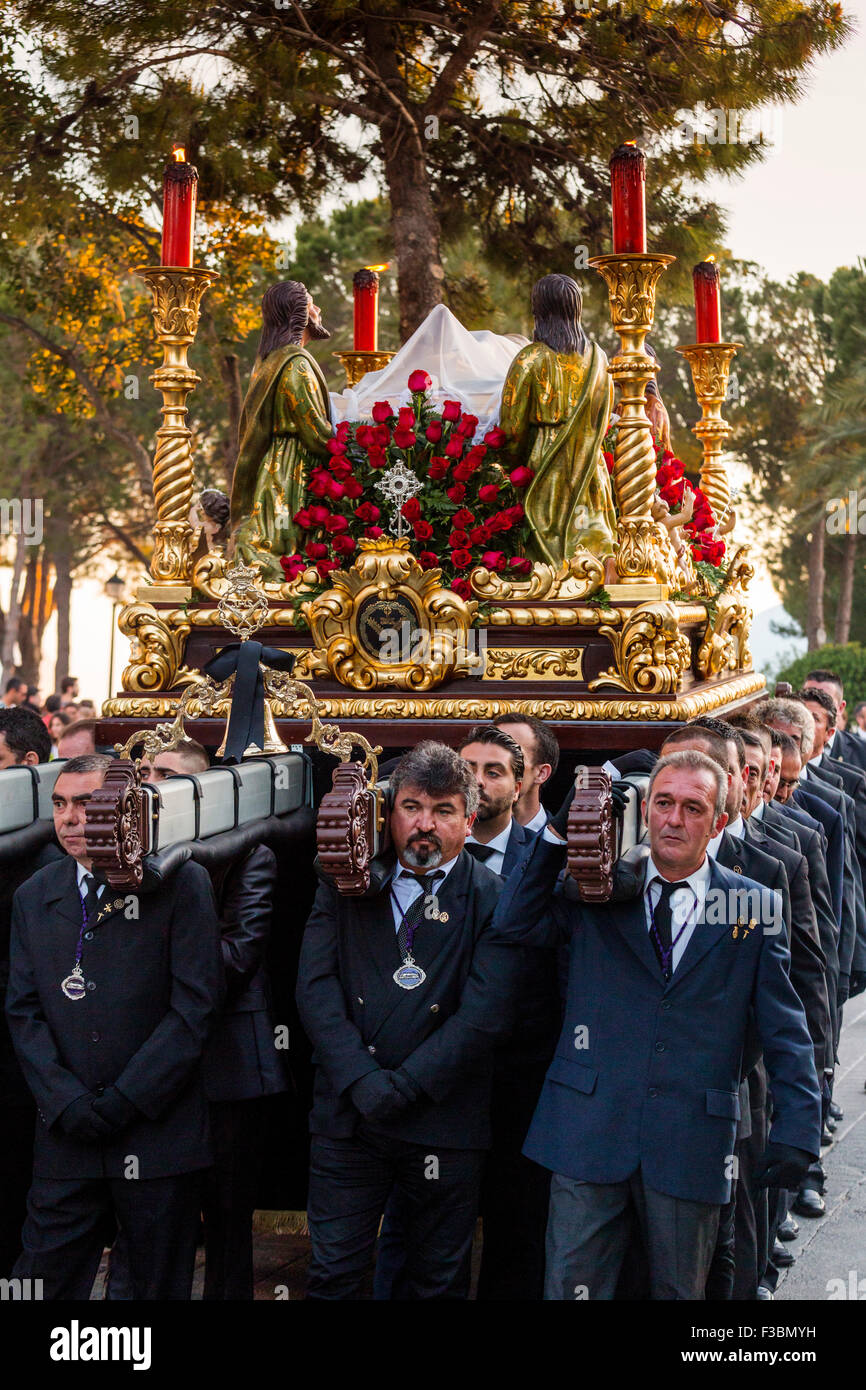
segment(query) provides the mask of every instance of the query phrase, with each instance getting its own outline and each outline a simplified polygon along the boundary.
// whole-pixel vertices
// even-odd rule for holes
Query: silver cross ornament
[[[395,511],[388,528],[399,539],[405,534],[408,527],[401,511],[404,503],[419,492],[424,484],[400,461],[387,469],[375,486],[394,507]]]

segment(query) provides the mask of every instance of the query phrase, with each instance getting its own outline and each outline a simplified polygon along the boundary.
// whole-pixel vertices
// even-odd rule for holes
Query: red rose
[[[357,519],[364,523],[371,523],[377,521],[381,514],[380,509],[374,504],[367,500],[355,509],[355,515]]]
[[[499,491],[498,485],[494,484],[488,484],[480,487],[478,495],[481,502],[486,505],[494,505],[498,499]]]
[[[357,427],[355,438],[356,442],[362,447],[366,448],[370,442],[374,433],[371,427],[365,424],[362,424]]]
[[[422,569],[426,570],[434,568],[440,564],[438,558],[433,552],[425,551],[421,551],[418,556],[418,561]]]
[[[534,475],[532,470],[525,466],[519,466],[509,473],[510,481],[515,488],[522,488],[527,486],[531,481]]]
[[[341,500],[345,495],[345,489],[342,483],[332,478],[328,480],[327,496],[334,500]]]
[[[500,448],[505,443],[506,435],[504,431],[498,426],[494,426],[484,434],[484,442],[492,448]]]
[[[674,453],[670,450],[663,450],[662,455],[661,453],[662,462],[666,464],[675,459]]]
[[[341,534],[336,536],[332,544],[335,554],[344,555],[348,555],[354,553],[356,542],[350,535]]]
[[[415,423],[415,415],[413,409],[409,407],[403,407],[399,409],[396,428],[404,430],[409,430],[413,428]]]
[[[450,556],[452,564],[458,569],[466,569],[472,562],[472,556],[471,551],[467,548],[461,548],[452,551]]]
[[[390,442],[390,432],[389,427],[385,424],[381,424],[371,429],[371,437],[375,446],[381,449],[386,448]]]
[[[705,552],[701,546],[693,544],[691,548],[693,557],[695,561],[702,561],[706,559]]]
[[[329,453],[333,455],[340,455],[344,453],[345,444],[346,440],[338,435],[328,441],[326,447]]]
[[[486,456],[487,450],[486,446],[482,444],[475,444],[470,448],[465,457],[465,462],[471,462],[474,466],[478,466],[483,461]]]
[[[470,530],[468,534],[470,544],[474,547],[486,544],[491,536],[486,525],[481,525]]]
[[[509,516],[514,524],[522,520],[525,514],[522,504],[518,503],[505,510],[503,514]]]
[[[515,556],[510,558],[508,563],[511,570],[516,574],[523,576],[529,575],[532,570],[532,563],[528,558]]]
[[[354,500],[363,495],[364,488],[359,481],[353,477],[348,477],[343,484],[346,498]]]
[[[305,552],[310,559],[314,561],[319,561],[324,559],[328,554],[328,546],[320,542],[310,540],[306,543],[304,548]]]
[[[456,431],[467,438],[471,438],[478,426],[478,418],[470,414],[462,415]]]
[[[415,539],[422,542],[430,539],[433,534],[433,527],[428,521],[421,519],[414,524],[413,528]]]
[[[475,469],[469,461],[465,460],[455,466],[453,474],[454,480],[459,483],[465,483],[470,479]]]
[[[332,560],[323,560],[316,564],[317,571],[321,580],[326,581],[329,573],[339,568],[339,563]]]
[[[349,527],[349,521],[345,516],[339,515],[330,515],[325,524],[325,528],[331,535],[337,535],[347,531]]]
[[[308,566],[301,556],[297,555],[289,556],[280,556],[280,563],[284,573],[285,578],[288,582],[292,582],[300,576]]]
[[[613,453],[604,450],[603,457],[609,474],[612,474],[614,467],[614,457]]]
[[[351,465],[345,456],[334,456],[329,465],[332,476],[340,480],[344,480],[350,476],[352,471]]]
[[[466,488],[463,484],[456,483],[446,490],[446,494],[452,502],[458,503],[464,501]]]
[[[408,387],[411,392],[416,393],[422,393],[428,390],[432,385],[432,380],[425,370],[416,370],[411,373],[408,379]]]
[[[657,485],[660,489],[667,486],[673,479],[674,475],[668,465],[661,465],[656,472],[656,481]]]
[[[429,478],[435,480],[443,478],[446,474],[450,466],[449,459],[438,456],[434,456],[431,460],[428,472]]]
[[[336,437],[344,442],[348,440],[351,429],[351,422],[345,420],[338,423],[335,431]]]
[[[660,488],[660,498],[667,503],[670,509],[679,508],[682,500],[681,495],[681,489],[679,483],[672,483],[664,487]]]
[[[329,510],[324,506],[316,504],[308,508],[311,521],[313,526],[324,526],[330,514]]]
[[[310,479],[308,490],[313,496],[323,497],[327,495],[331,479],[327,473],[319,470],[314,470]]]
[[[413,446],[416,442],[416,434],[411,430],[404,430],[397,427],[394,432],[394,443],[399,449],[407,450]]]
[[[491,569],[499,572],[505,569],[507,561],[504,553],[497,551],[485,551],[482,556],[481,562],[487,569]]]
[[[408,521],[413,523],[421,518],[421,505],[417,497],[408,498],[401,508],[402,514]]]
[[[458,528],[464,528],[474,522],[475,518],[474,513],[467,508],[462,508],[454,514],[452,521],[452,525]]]
[[[450,583],[451,590],[463,599],[469,599],[471,595],[471,586],[467,578],[456,578]]]
[[[441,421],[432,421],[427,427],[425,431],[426,438],[432,443],[436,443],[441,440],[443,429]]]
[[[452,459],[460,458],[463,451],[463,441],[459,436],[449,440],[445,448],[445,455]]]
[[[383,528],[373,525],[365,529],[364,534],[365,537],[371,539],[377,539],[384,534]]]
[[[307,530],[312,529],[314,524],[311,517],[310,510],[306,509],[301,509],[294,515],[293,520],[296,525],[302,529]]]
[[[371,468],[376,469],[384,468],[387,464],[388,460],[384,450],[376,448],[376,449],[371,448],[368,455],[368,461]]]
[[[388,402],[376,402],[373,407],[372,412],[372,417],[377,425],[383,425],[392,417],[394,412]]]
[[[461,413],[461,407],[459,402],[446,400],[442,408],[442,417],[444,421],[453,422],[459,420]]]
[[[451,532],[449,536],[449,545],[455,549],[463,549],[469,547],[471,543],[470,537],[465,530],[457,529]]]

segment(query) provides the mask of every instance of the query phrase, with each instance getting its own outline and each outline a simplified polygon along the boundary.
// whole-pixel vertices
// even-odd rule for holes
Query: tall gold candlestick
[[[335,351],[333,355],[340,361],[346,374],[347,386],[352,388],[368,373],[380,370],[389,364],[394,355],[394,351],[388,350],[352,350]]]
[[[616,565],[621,584],[605,586],[614,598],[667,598],[668,589],[659,579],[662,572],[654,538],[655,525],[651,513],[656,480],[656,456],[645,406],[645,386],[658,370],[658,364],[644,349],[644,339],[653,325],[656,285],[663,271],[676,259],[672,255],[647,253],[617,253],[592,258],[589,262],[604,278],[608,288],[612,323],[620,339],[620,349],[609,365],[610,375],[619,387],[618,422],[614,459],[613,482],[619,513]]]
[[[721,408],[726,397],[731,362],[741,344],[732,342],[687,345],[677,349],[689,362],[696,395],[702,410],[702,418],[691,430],[701,442],[703,449],[703,460],[700,477],[700,484],[717,522],[722,520],[730,502],[730,489],[726,471],[721,458],[733,428],[721,417]]]
[[[155,590],[190,585],[193,533],[188,517],[193,495],[193,470],[191,452],[191,432],[187,424],[187,397],[201,379],[187,362],[187,353],[196,336],[202,297],[210,284],[219,278],[218,273],[204,269],[154,266],[137,270],[153,294],[153,317],[164,360],[149,379],[163,397],[163,423],[157,431],[153,473],[153,486],[157,517],[153,532],[154,548],[151,563],[151,579]]]

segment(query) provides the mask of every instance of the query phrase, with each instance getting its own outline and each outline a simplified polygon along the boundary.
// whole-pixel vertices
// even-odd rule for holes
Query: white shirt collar
[[[798,776],[798,780],[802,782],[807,780],[807,768],[809,763],[803,763]],[[809,760],[811,763],[814,760]]]
[[[485,842],[487,848],[494,852],[498,852],[504,855],[506,850],[512,827],[512,820],[509,820],[508,824],[504,830],[492,840]],[[467,843],[481,844],[472,833],[467,836]]]
[[[79,895],[83,895],[86,891],[84,884],[85,877],[92,874],[92,870],[86,869],[83,864],[76,860],[77,884]],[[97,882],[96,886],[97,896],[100,896],[103,890],[104,884]]]
[[[832,750],[836,737],[838,731],[834,728],[831,733],[823,751],[829,754]]]
[[[540,807],[538,811],[528,823],[524,827],[529,833],[537,833],[543,830],[547,823],[548,818],[547,813],[544,807]]]
[[[698,900],[702,901],[705,896],[709,886],[711,874],[711,864],[708,845],[708,850],[702,863],[696,871],[681,882],[689,885]],[[664,879],[650,854],[647,860],[645,882],[645,891],[649,891],[654,879]]]
[[[749,820],[762,821],[764,816],[765,807],[766,803],[764,801],[762,796],[749,816]]]

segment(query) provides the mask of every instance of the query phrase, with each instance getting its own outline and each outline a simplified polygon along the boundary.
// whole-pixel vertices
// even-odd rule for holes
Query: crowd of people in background
[[[92,700],[80,697],[78,679],[72,675],[62,678],[59,691],[45,697],[38,686],[30,685],[20,677],[12,676],[5,681],[0,709],[23,709],[34,714],[45,724],[51,738],[50,759],[67,758],[97,751],[96,732],[98,712]],[[0,741],[0,768],[10,764],[3,761],[2,741]]]
[[[799,1222],[824,1216],[826,1175],[820,1158],[843,1114],[832,1093],[844,1004],[866,987],[866,719],[859,705],[848,728],[843,688],[833,671],[815,670],[793,697],[766,699],[724,720],[704,717],[670,729],[660,751],[638,750],[610,759],[614,816],[621,817],[639,778],[644,837],[618,861],[611,901],[586,904],[565,872],[569,815],[582,769],[560,805],[544,805],[561,756],[552,728],[518,711],[469,730],[456,747],[425,741],[385,766],[391,842],[362,896],[342,896],[323,871],[299,955],[296,1004],[316,1061],[307,1211],[312,1250],[308,1297],[331,1301],[358,1297],[375,1264],[375,1299],[466,1299],[479,1211],[484,1235],[476,1295],[481,1300],[771,1299]],[[88,1298],[105,1243],[112,1245],[111,1298],[190,1298],[200,1212],[210,1224],[206,1298],[252,1298],[251,1220],[263,1132],[251,1105],[291,1084],[272,1048],[266,961],[271,922],[279,930],[274,854],[259,847],[216,873],[191,862],[147,891],[135,928],[89,862],[82,832],[86,803],[110,762],[95,749],[93,718],[50,728],[78,694],[70,681],[54,709],[30,706],[40,693],[9,681],[0,718],[0,766],[68,758],[53,792],[56,840],[47,863],[23,866],[4,885],[8,1034],[3,1063],[6,1117],[28,1113],[1,1151],[2,1273],[44,1280],[45,1298]],[[189,740],[144,766],[149,782],[205,771],[209,753]],[[130,1153],[144,1166],[135,1185],[123,1180]]]

